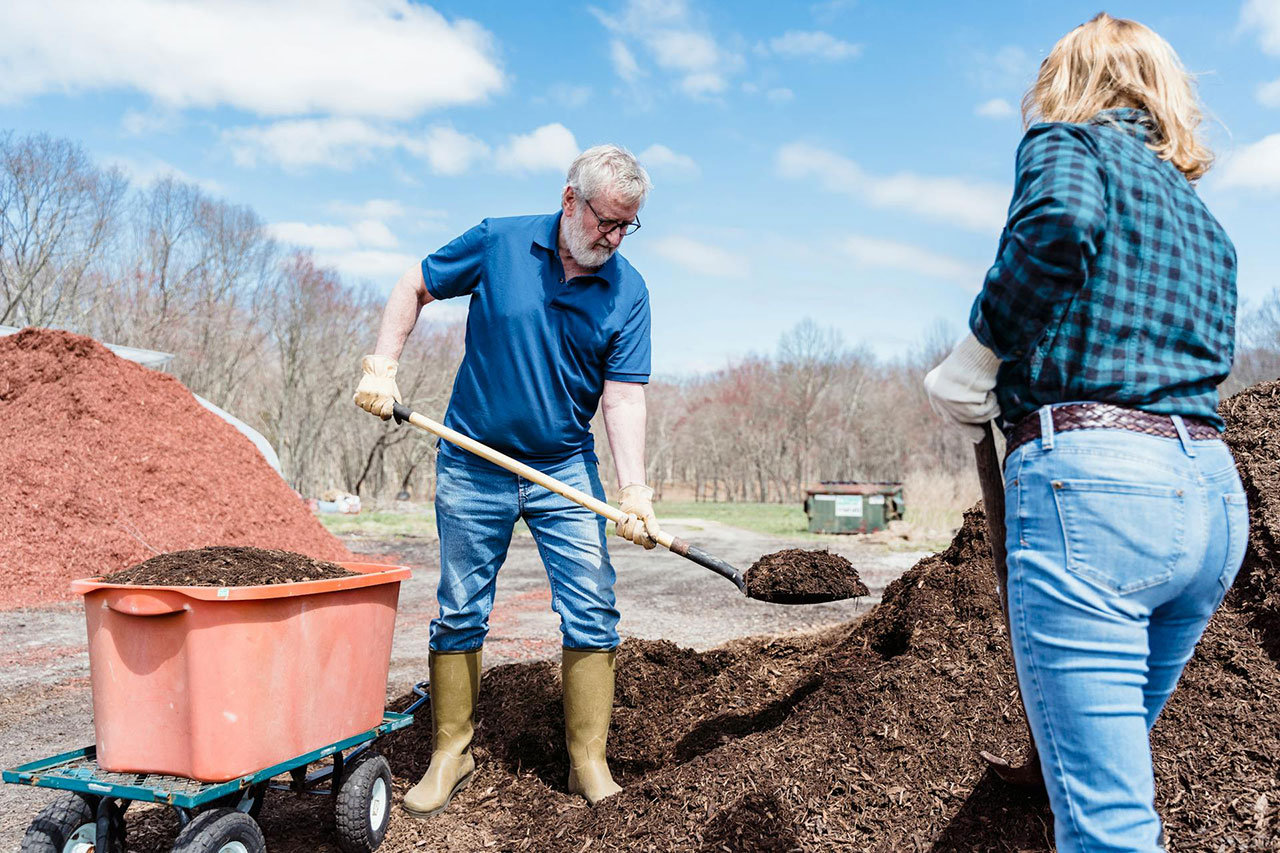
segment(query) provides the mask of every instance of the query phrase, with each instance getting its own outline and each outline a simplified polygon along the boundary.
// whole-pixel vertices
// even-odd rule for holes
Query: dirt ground
[[[758,534],[702,520],[663,519],[665,528],[743,569],[764,554],[790,547],[828,547],[851,561],[872,593],[864,600],[802,606],[773,605],[747,599],[727,581],[694,564],[662,551],[646,552],[620,542],[610,547],[618,573],[617,591],[623,616],[620,629],[624,636],[666,640],[701,651],[744,636],[800,632],[855,619],[874,604],[885,587],[924,555],[916,551],[894,551],[850,537],[798,541]],[[92,743],[93,737],[83,614],[77,605],[0,612],[0,765],[6,768]],[[554,658],[559,652],[558,618],[551,610],[546,577],[528,533],[516,537],[501,575],[486,653],[485,666]],[[427,626],[435,611],[434,591],[438,575],[438,550],[432,531],[419,538],[402,536],[393,541],[346,537],[344,541],[354,553],[372,555],[413,567],[416,575],[402,587],[387,697],[403,696],[427,671]],[[0,786],[0,849],[15,849],[29,821],[53,793],[10,784]],[[269,849],[282,845],[287,828],[264,816]],[[131,835],[131,850],[168,849],[163,844],[140,845]]]

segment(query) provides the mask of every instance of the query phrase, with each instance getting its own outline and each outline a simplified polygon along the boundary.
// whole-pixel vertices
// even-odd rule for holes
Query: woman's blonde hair
[[[1194,88],[1194,81],[1170,45],[1153,31],[1136,21],[1114,18],[1102,12],[1063,37],[1043,61],[1036,81],[1023,97],[1022,112],[1026,126],[1038,121],[1085,122],[1107,108],[1131,107],[1147,111],[1155,123],[1155,138],[1148,145],[1163,159],[1170,161],[1193,182],[1207,172],[1213,162],[1213,153],[1198,138],[1197,130],[1203,118]]]

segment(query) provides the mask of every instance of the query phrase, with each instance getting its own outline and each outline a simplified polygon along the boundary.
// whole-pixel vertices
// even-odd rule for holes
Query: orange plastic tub
[[[266,768],[377,726],[382,721],[399,586],[412,572],[383,565],[345,563],[343,568],[363,574],[357,577],[252,587],[169,587],[107,584],[93,579],[73,581],[72,591],[83,594],[86,612],[98,764],[106,771],[167,774],[205,781],[225,781]]]

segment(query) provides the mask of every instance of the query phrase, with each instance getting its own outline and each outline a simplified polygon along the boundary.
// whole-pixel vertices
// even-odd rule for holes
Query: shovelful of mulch
[[[786,549],[760,558],[747,571],[744,578],[748,597],[763,601],[783,603],[807,601],[816,598],[836,600],[867,596],[869,591],[852,564],[842,556],[821,550]]]

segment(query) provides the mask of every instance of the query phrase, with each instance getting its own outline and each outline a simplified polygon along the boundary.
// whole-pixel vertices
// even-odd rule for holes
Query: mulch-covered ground
[[[554,662],[502,666],[484,674],[475,747],[478,769],[472,785],[438,818],[415,822],[396,809],[383,851],[682,851],[1040,851],[1052,849],[1052,818],[1043,795],[1008,788],[985,769],[977,753],[983,749],[1015,758],[1025,736],[980,507],[972,509],[949,548],[920,562],[885,591],[882,603],[864,619],[805,636],[752,638],[701,654],[663,642],[627,641],[619,651],[616,709],[609,744],[610,762],[625,791],[592,809],[567,792],[558,667]],[[1274,544],[1280,542],[1279,383],[1271,383],[1223,405],[1253,509],[1255,542],[1235,592],[1213,620],[1152,738],[1160,809],[1177,852],[1280,849],[1280,675],[1273,641],[1275,603],[1280,600]],[[327,802],[272,796],[261,816],[270,848],[278,851],[333,850]],[[429,709],[421,710],[418,724],[385,740],[400,795],[425,770],[431,748]],[[139,814],[130,835],[136,849],[163,849],[168,818]]]
[[[173,377],[120,358],[91,339],[60,331],[30,329],[0,339],[0,577],[0,609],[70,598],[69,581],[118,571],[159,553],[213,545],[241,545],[284,549],[327,560],[351,560],[348,550],[321,525],[245,436],[206,409]]]
[[[215,546],[205,548],[171,552],[153,557],[127,569],[104,576],[101,580],[108,583],[134,585],[223,587],[268,585],[348,577],[357,574],[332,563],[286,551],[235,546]]]
[[[868,595],[869,591],[850,562],[843,557],[825,550],[786,549],[760,558],[745,573],[746,593],[750,598],[775,603],[800,603],[854,598]]]

